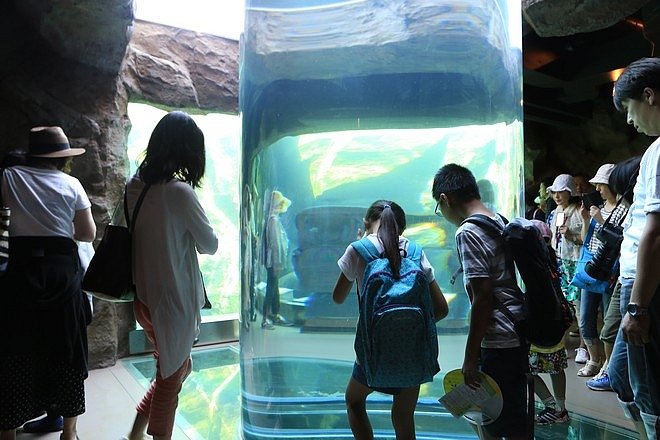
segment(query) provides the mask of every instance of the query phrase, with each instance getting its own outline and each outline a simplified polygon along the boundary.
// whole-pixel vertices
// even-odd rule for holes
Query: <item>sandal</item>
[[[584,367],[580,368],[577,372],[577,376],[584,377],[591,377],[595,375],[600,371],[601,365],[600,363],[589,360]]]

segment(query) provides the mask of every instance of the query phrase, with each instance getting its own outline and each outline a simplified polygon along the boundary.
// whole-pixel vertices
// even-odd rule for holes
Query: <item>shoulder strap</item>
[[[589,225],[587,233],[583,241],[583,246],[587,246],[589,242],[590,242],[593,235],[595,229],[595,225],[596,221],[592,218]]]
[[[503,230],[497,222],[491,218],[485,215],[481,214],[474,214],[466,219],[460,224],[471,223],[479,227],[491,237],[502,237]],[[509,221],[504,217],[502,215],[498,214],[504,222],[505,224]]]
[[[351,243],[351,245],[358,253],[365,262],[368,263],[376,259],[380,258],[380,254],[374,244],[366,237],[365,237],[360,240]]]
[[[412,241],[408,240],[408,245],[406,251],[406,257],[418,263],[421,261],[421,250],[422,252],[421,246],[418,245]]]
[[[4,168],[0,168],[0,207],[3,207],[4,205],[4,204],[2,196],[2,182],[4,178]]]
[[[498,225],[487,216],[480,214],[476,214],[464,219],[461,223],[462,226],[465,223],[471,223],[479,227],[489,235],[490,237],[495,238],[501,237],[502,233]],[[463,272],[462,263],[455,271],[452,275],[450,279],[450,284],[454,285],[456,280]]]
[[[146,184],[140,194],[135,206],[132,216],[132,220],[129,221],[128,214],[127,191],[127,186],[126,184],[124,195],[124,212],[127,225],[130,233],[132,233],[134,228],[138,213],[140,209],[144,198],[151,184]]]
[[[490,237],[496,240],[501,240],[504,244],[506,264],[515,275],[515,262],[510,249],[506,245],[506,241],[503,236],[504,230],[497,221],[483,214],[474,214],[466,219],[460,224],[467,223],[471,223],[476,225]],[[509,222],[509,220],[501,214],[497,213],[497,214],[506,226]],[[452,278],[455,282],[455,278],[462,272],[462,267],[461,270],[455,273]]]

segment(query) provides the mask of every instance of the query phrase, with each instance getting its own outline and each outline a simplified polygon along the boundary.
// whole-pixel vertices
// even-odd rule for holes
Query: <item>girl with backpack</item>
[[[563,338],[556,346],[547,348],[531,344],[529,355],[530,372],[533,376],[535,393],[541,401],[544,407],[535,418],[535,423],[541,425],[560,423],[565,423],[569,421],[569,415],[566,409],[566,376],[565,371],[568,365],[565,345]],[[550,257],[553,262],[558,261],[555,252],[550,243],[552,236],[551,230],[544,221],[532,220],[546,243]],[[539,375],[541,373],[549,374],[553,392],[552,394],[545,382]],[[558,268],[554,265],[551,272],[558,273]]]
[[[356,440],[373,440],[373,431],[366,409],[366,400],[368,395],[375,391],[393,395],[393,403],[391,411],[391,417],[396,436],[399,440],[415,438],[414,412],[419,394],[419,384],[408,387],[388,387],[372,386],[368,384],[365,366],[356,361],[345,394],[349,424]],[[401,278],[402,261],[410,256],[408,251],[417,254],[421,249],[402,235],[406,227],[405,213],[399,205],[391,201],[378,200],[369,207],[364,218],[364,233],[358,229],[358,239],[367,239],[388,262],[395,280]],[[369,265],[354,246],[359,241],[349,245],[343,256],[337,261],[341,271],[333,291],[333,300],[339,304],[343,303],[352,289],[353,284],[357,279],[359,300],[368,293],[362,291],[365,272]],[[428,284],[429,300],[425,303],[432,305],[432,317],[435,322],[445,317],[448,312],[447,303],[434,276],[434,270],[421,250],[419,265]],[[356,353],[358,352],[359,334],[356,338]],[[434,374],[438,371],[436,354]],[[359,301],[362,315],[364,303]]]

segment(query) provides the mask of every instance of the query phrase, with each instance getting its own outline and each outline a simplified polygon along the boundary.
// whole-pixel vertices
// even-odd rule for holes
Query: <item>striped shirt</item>
[[[496,299],[510,311],[516,319],[522,318],[522,293],[518,286],[513,268],[507,266],[502,240],[492,237],[476,225],[465,221],[456,231],[456,240],[459,257],[463,268],[463,277],[466,289],[470,280],[478,278],[490,278],[493,285],[493,293]],[[482,348],[508,348],[520,346],[519,337],[515,331],[512,322],[494,304],[490,323],[481,344]],[[496,220],[503,229],[504,225],[499,215]]]
[[[611,212],[606,210],[604,207],[601,207],[601,214],[604,219],[609,219],[609,223],[613,225],[619,225],[624,215],[628,212],[628,208],[626,202],[622,200],[622,203]],[[601,243],[601,242],[597,237],[598,233],[602,227],[602,224],[598,223],[593,218],[591,221],[595,224],[594,231],[590,241],[587,245],[589,251],[593,254],[596,252]]]

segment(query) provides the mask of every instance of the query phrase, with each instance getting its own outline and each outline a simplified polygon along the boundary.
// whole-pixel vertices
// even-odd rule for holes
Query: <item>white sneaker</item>
[[[585,364],[589,360],[589,356],[588,351],[584,348],[578,347],[580,348],[575,349],[576,353],[575,360],[575,362],[581,364]]]

